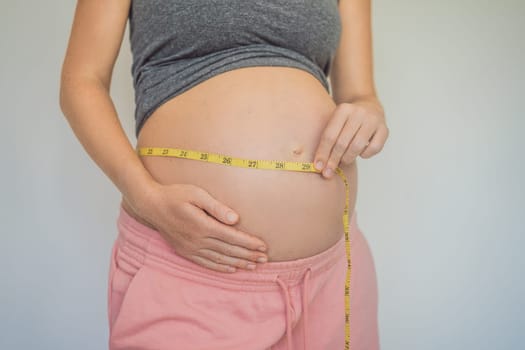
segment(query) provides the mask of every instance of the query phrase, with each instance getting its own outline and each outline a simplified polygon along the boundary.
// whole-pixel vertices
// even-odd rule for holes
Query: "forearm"
[[[91,158],[107,176],[124,196],[134,205],[149,198],[150,191],[156,183],[144,166],[129,141],[118,118],[115,108],[107,87],[102,82],[88,78],[63,78],[60,91],[60,104],[62,111],[78,140]]]

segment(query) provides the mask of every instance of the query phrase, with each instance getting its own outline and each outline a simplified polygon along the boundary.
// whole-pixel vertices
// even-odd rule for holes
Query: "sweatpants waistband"
[[[341,232],[341,237],[334,245],[318,254],[304,258],[287,261],[268,262],[257,265],[255,270],[245,270],[240,268],[232,273],[220,272],[206,268],[177,254],[158,231],[143,224],[131,216],[121,205],[117,221],[118,232],[117,243],[122,252],[128,259],[135,260],[135,264],[155,263],[156,267],[164,265],[168,269],[175,269],[178,274],[186,274],[189,279],[200,279],[210,283],[215,282],[223,286],[238,290],[257,290],[266,289],[271,290],[279,287],[275,284],[279,280],[284,281],[291,286],[301,282],[305,274],[309,270],[310,278],[315,278],[315,276],[329,269],[341,259],[346,259],[345,240],[343,232]],[[354,222],[355,210],[350,221]]]

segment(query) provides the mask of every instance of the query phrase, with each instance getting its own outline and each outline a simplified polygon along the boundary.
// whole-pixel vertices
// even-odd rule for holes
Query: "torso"
[[[216,75],[161,105],[146,121],[137,139],[137,147],[171,147],[219,153],[242,158],[313,162],[321,135],[336,106],[333,100],[317,79],[307,72],[291,67],[260,66],[240,68]],[[341,178],[336,174],[329,180],[315,173],[238,168],[193,160],[170,157],[142,156],[141,161],[156,181],[163,184],[188,183],[200,186],[239,214],[240,218],[235,227],[264,239],[268,246],[269,261],[292,260],[317,254],[333,245],[343,234],[342,214],[345,202],[345,189]],[[348,180],[350,190],[349,213],[353,212],[356,199],[357,167],[355,162],[346,166],[340,165]],[[123,208],[138,220],[151,227],[132,212],[123,197]]]

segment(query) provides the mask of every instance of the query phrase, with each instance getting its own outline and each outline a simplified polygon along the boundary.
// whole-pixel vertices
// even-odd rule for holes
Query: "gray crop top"
[[[169,99],[222,72],[248,66],[288,66],[305,70],[317,78],[330,94],[331,88],[327,79],[339,41],[341,28],[338,6],[338,0],[132,0],[128,19],[130,26],[129,36],[133,61],[131,68],[135,93],[135,131],[137,138],[144,123],[154,110]]]

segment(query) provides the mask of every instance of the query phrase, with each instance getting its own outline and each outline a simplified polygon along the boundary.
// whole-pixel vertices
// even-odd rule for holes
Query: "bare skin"
[[[138,147],[173,147],[214,152],[242,158],[267,159],[312,162],[320,136],[335,108],[335,104],[319,82],[308,73],[294,68],[278,67],[250,67],[227,72],[209,79],[163,105],[147,120],[138,137]],[[345,197],[344,185],[339,177],[327,179],[318,174],[237,168],[185,159],[144,156],[141,161],[158,183],[164,184],[191,183],[207,190],[212,196],[235,210],[241,218],[233,227],[260,237],[268,246],[269,261],[291,260],[316,254],[334,245],[343,233],[342,216]],[[355,201],[356,166],[355,162],[343,168],[350,182],[352,209]]]
[[[272,261],[291,260],[319,253],[334,244],[344,234],[341,218],[345,196],[343,184],[338,175],[288,172],[237,168],[184,159],[159,157],[138,157],[123,131],[108,93],[114,64],[122,39],[130,3],[126,1],[79,0],[62,72],[61,107],[75,134],[91,157],[122,193],[122,205],[129,214],[142,223],[158,230],[179,254],[203,266],[219,271],[232,271],[236,268],[250,268],[260,257]],[[311,162],[321,160],[325,168],[341,167],[350,182],[350,212],[354,210],[357,184],[356,156],[368,158],[381,150],[388,134],[381,105],[376,96],[372,77],[369,0],[341,0],[340,8],[343,31],[331,74],[333,96],[308,72],[289,67],[247,67],[219,74],[166,102],[147,120],[137,140],[137,147],[173,147],[207,151],[254,159],[274,159]],[[232,223],[225,218],[229,210],[239,215]]]

